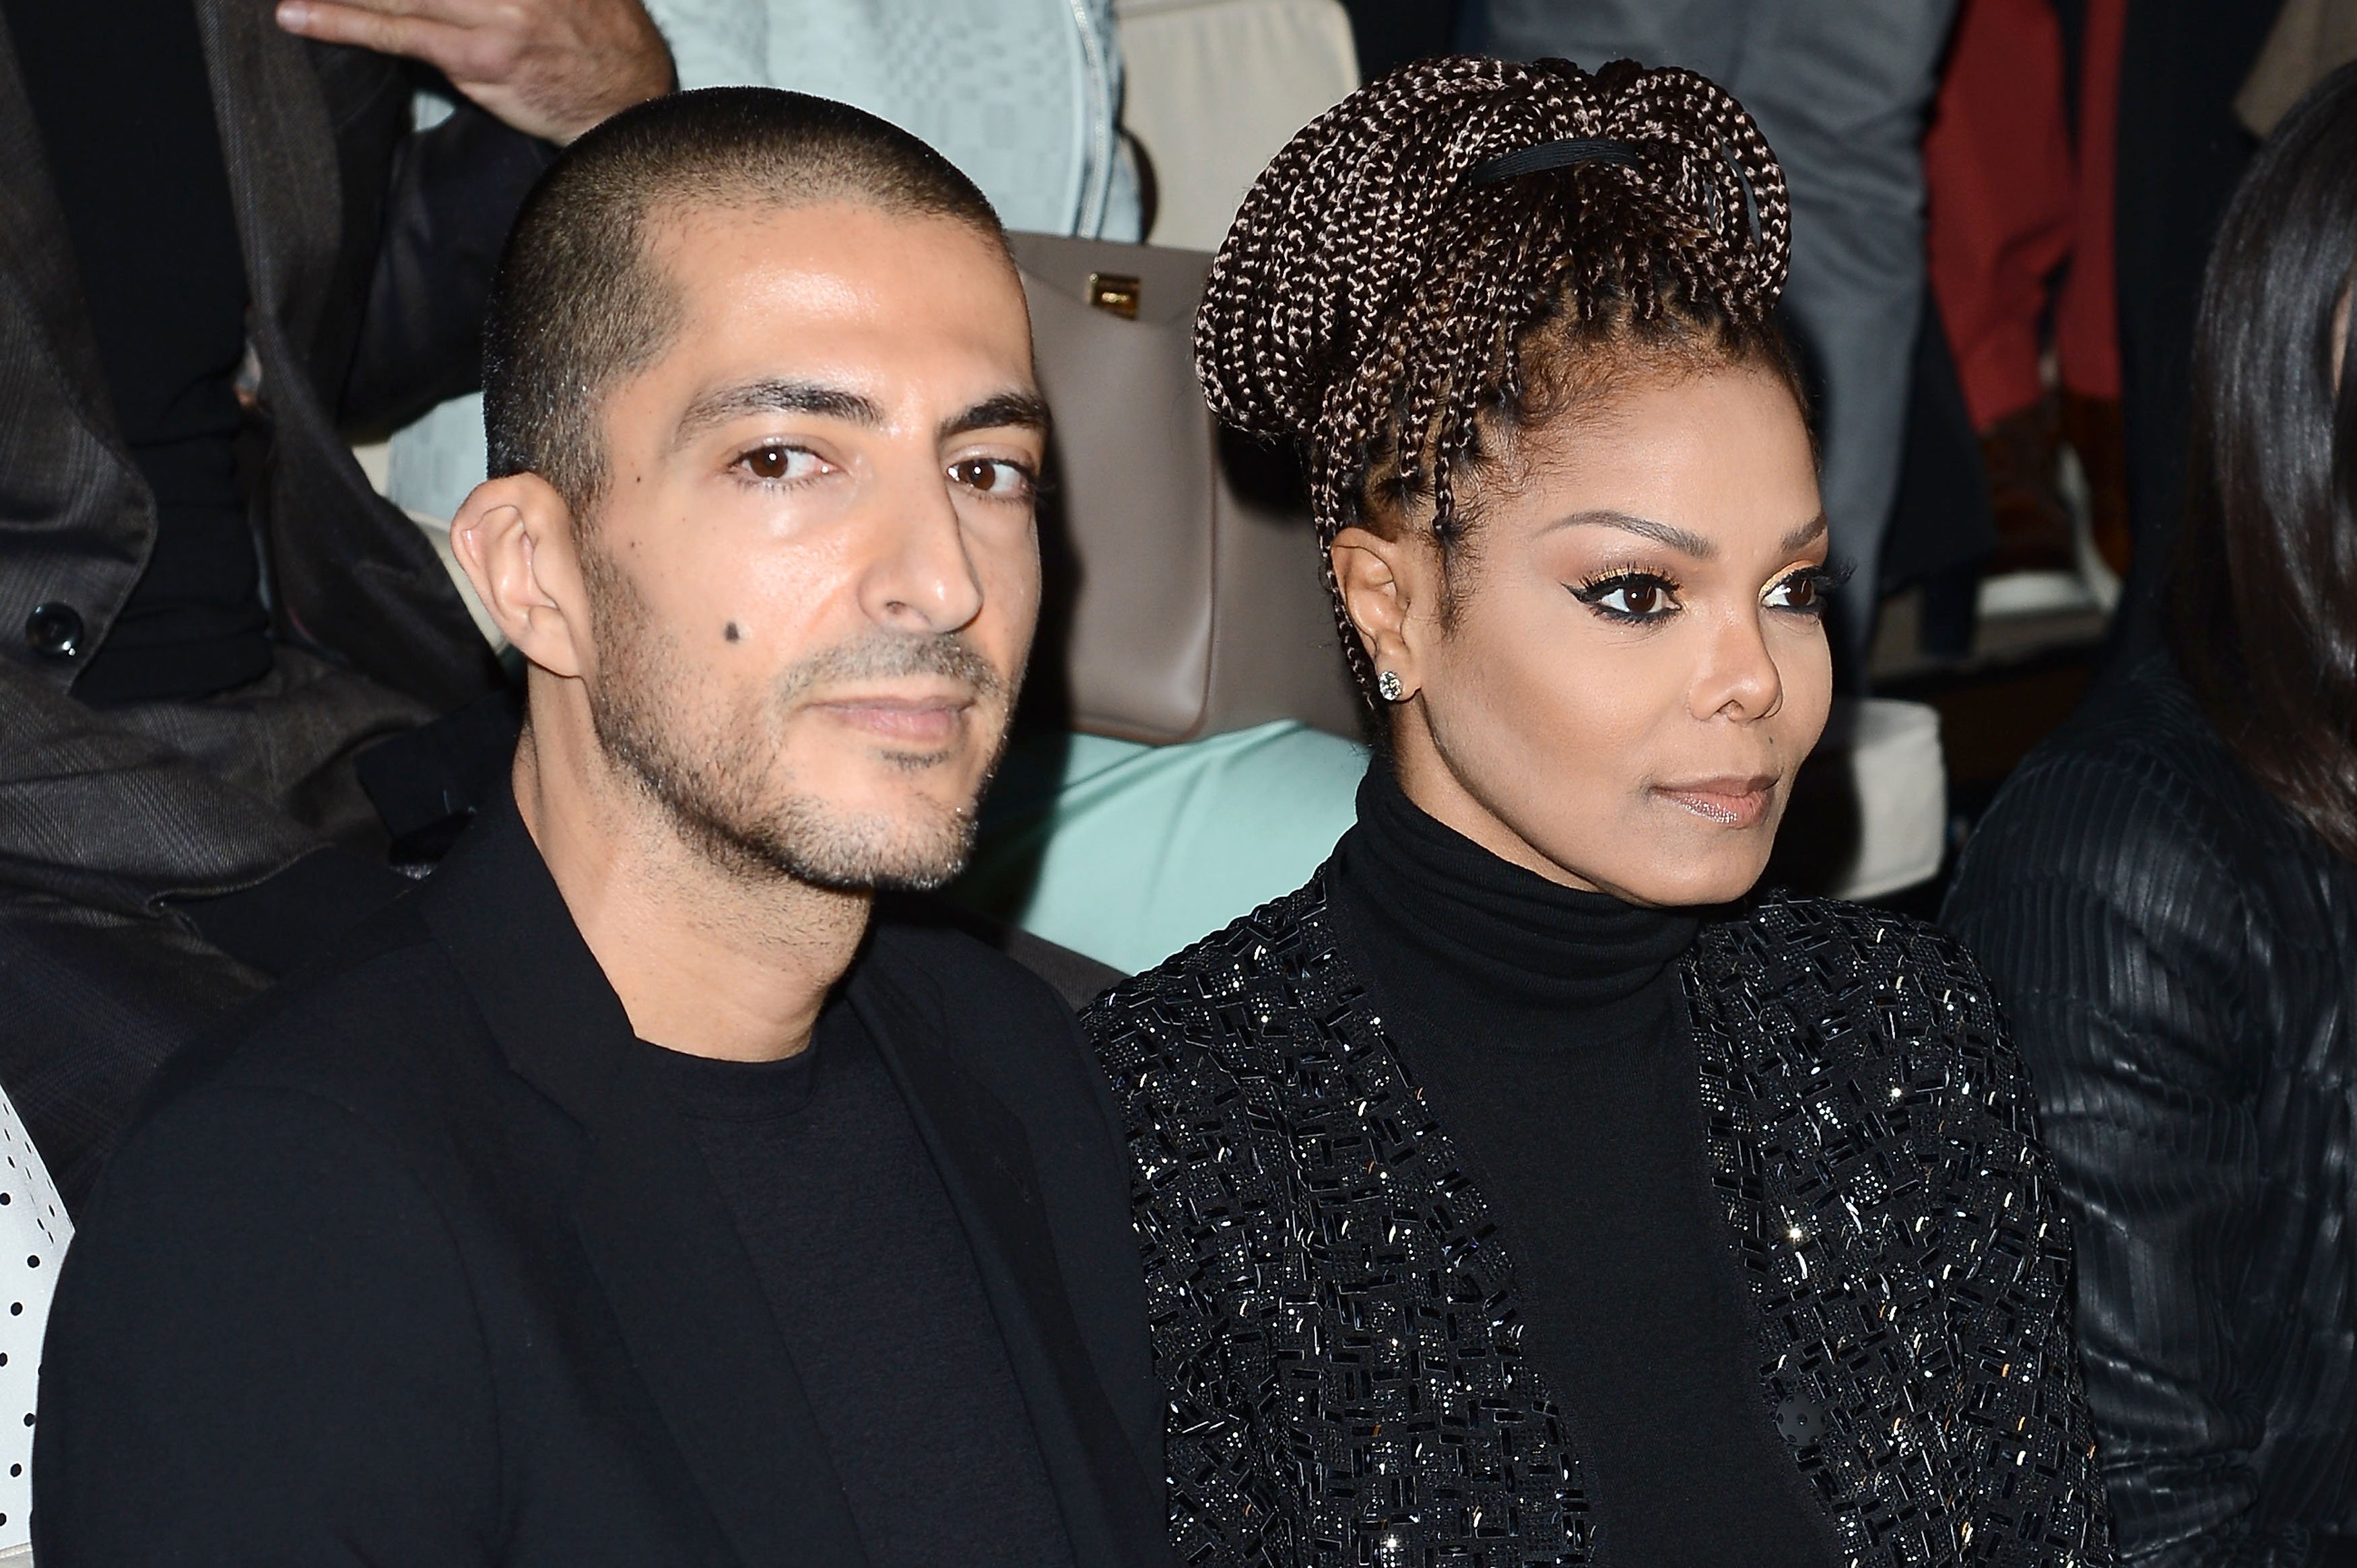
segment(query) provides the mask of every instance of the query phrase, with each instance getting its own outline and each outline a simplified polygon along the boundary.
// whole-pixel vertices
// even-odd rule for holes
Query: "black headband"
[[[1481,187],[1535,173],[1562,169],[1597,161],[1632,168],[1638,165],[1638,149],[1632,142],[1614,138],[1570,138],[1539,144],[1495,157],[1475,166],[1465,178],[1469,187]],[[1760,225],[1750,177],[1723,142],[1718,150],[1721,157],[1736,174],[1743,188],[1747,224],[1754,242],[1760,238]],[[1705,186],[1714,228],[1717,222],[1718,205],[1717,189]]]
[[[1572,138],[1535,145],[1489,160],[1474,167],[1467,177],[1470,185],[1488,185],[1534,173],[1565,168],[1587,163],[1601,162],[1634,167],[1638,161],[1637,147],[1630,141],[1609,138]]]

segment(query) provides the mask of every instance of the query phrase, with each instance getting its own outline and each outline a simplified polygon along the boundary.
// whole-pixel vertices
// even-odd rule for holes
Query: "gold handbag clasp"
[[[1138,315],[1142,288],[1141,279],[1135,275],[1092,272],[1088,276],[1084,298],[1092,306],[1134,321]]]

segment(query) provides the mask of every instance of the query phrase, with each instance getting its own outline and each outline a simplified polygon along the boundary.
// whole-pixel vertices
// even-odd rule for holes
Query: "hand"
[[[511,127],[561,145],[570,142],[613,113],[672,91],[676,78],[667,45],[639,0],[282,0],[275,12],[279,26],[304,38],[412,58],[438,69],[457,90]]]

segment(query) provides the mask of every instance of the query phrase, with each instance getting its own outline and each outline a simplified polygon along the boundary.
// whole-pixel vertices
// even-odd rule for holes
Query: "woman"
[[[1824,529],[1798,382],[1770,319],[1785,268],[1788,211],[1781,172],[1741,107],[1691,72],[1448,59],[1415,64],[1361,91],[1302,133],[1255,185],[1215,266],[1199,325],[1199,368],[1222,418],[1304,446],[1346,640],[1387,733],[1350,832],[1312,882],[1106,995],[1085,1020],[1126,1112],[1168,1423],[1174,1528],[1183,1560],[1200,1563],[1775,1565],[2109,1563],[2110,1550],[2067,1324],[2068,1251],[2013,1054],[1972,962],[1935,931],[1860,908],[1772,897],[1742,907],[1829,703]]]
[[[2216,238],[2195,336],[2193,491],[2165,600],[2166,645],[2098,693],[2019,768],[1988,812],[1962,865],[1946,918],[1987,961],[2029,1059],[2080,1248],[2076,1318],[2122,1550],[2140,1563],[2266,1565],[2357,1562],[2357,398],[2346,375],[2351,277],[2357,250],[2357,74],[2342,70],[2289,113],[2253,163]]]

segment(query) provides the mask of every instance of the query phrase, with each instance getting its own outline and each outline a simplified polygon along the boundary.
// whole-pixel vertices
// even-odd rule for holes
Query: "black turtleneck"
[[[1695,918],[1562,887],[1491,854],[1415,808],[1379,758],[1360,792],[1357,825],[1340,841],[1328,884],[1341,938],[1400,1055],[1493,1208],[1513,1262],[1531,1357],[1570,1421],[1598,1523],[1598,1563],[1611,1568],[1824,1567],[1840,1561],[1827,1523],[1775,1429],[1758,1379],[1754,1319],[1726,1221],[1710,1187],[1698,1068],[1675,964],[1698,932]]]

